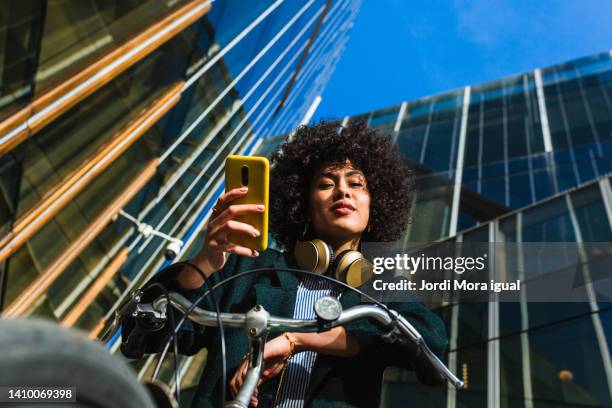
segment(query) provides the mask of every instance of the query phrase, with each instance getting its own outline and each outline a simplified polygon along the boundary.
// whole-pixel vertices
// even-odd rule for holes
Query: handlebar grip
[[[414,366],[414,370],[417,377],[424,384],[433,386],[445,384],[448,381],[455,387],[459,389],[463,388],[464,383],[451,372],[431,350],[423,338],[413,326],[402,316],[397,313],[397,327],[404,335],[405,342],[408,346],[410,351]]]

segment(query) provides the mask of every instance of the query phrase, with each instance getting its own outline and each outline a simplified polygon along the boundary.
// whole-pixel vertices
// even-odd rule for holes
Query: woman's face
[[[319,236],[330,243],[339,240],[349,240],[360,236],[367,226],[369,218],[371,197],[367,187],[367,182],[363,173],[352,166],[351,162],[347,160],[344,164],[324,166],[318,169],[313,178],[310,189],[310,205],[312,222]]]

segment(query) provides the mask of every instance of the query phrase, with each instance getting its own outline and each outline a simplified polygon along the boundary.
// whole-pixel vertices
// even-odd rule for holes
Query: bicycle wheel
[[[3,355],[0,359],[0,386],[43,387],[75,387],[77,403],[70,403],[70,407],[105,408],[137,408],[156,407],[143,385],[138,382],[134,373],[125,363],[110,354],[99,344],[90,340],[84,332],[62,328],[54,323],[34,319],[30,320],[0,320],[0,349]],[[40,403],[30,404],[39,408],[43,407]],[[61,406],[46,403],[44,407]],[[15,406],[26,407],[23,402]]]

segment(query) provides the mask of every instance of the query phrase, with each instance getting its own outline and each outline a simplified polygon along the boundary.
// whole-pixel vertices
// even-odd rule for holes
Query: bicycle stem
[[[248,359],[249,365],[242,386],[235,399],[226,403],[225,408],[247,408],[250,404],[251,399],[263,370],[264,360],[264,349],[267,339],[269,314],[263,307],[256,305],[245,315],[245,331],[249,339],[249,350]]]

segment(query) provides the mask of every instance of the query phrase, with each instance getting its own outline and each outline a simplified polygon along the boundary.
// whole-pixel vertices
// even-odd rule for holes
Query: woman
[[[232,231],[256,236],[260,233],[252,226],[235,220],[235,216],[264,210],[262,206],[232,203],[247,190],[229,190],[218,199],[208,224],[208,232],[202,250],[192,259],[212,281],[256,267],[297,267],[292,249],[297,241],[318,238],[330,245],[335,255],[347,249],[359,250],[361,241],[391,241],[399,238],[408,220],[414,187],[412,173],[397,153],[389,137],[360,123],[342,127],[335,121],[298,129],[293,141],[285,143],[271,158],[270,228],[276,241],[286,252],[269,249],[262,253],[230,243],[226,237]],[[359,321],[322,333],[281,333],[267,342],[264,357],[264,372],[251,405],[262,407],[276,406],[283,407],[378,407],[383,370],[390,365],[412,368],[415,364],[407,351],[382,341],[376,328],[366,321]],[[241,278],[217,293],[223,311],[245,312],[256,304],[262,304],[271,314],[299,318],[313,318],[312,303],[318,296],[330,294],[338,297],[345,309],[360,304],[360,297],[320,280],[280,272]],[[196,326],[189,327],[189,336],[181,338],[181,348],[188,354],[197,352],[202,347],[208,347],[208,358],[192,407],[218,407],[221,393],[221,362],[220,343],[217,330]],[[421,332],[433,351],[440,356],[446,346],[446,333],[442,321],[420,303],[391,304]],[[247,339],[241,331],[226,329],[227,352],[225,357],[231,374],[226,389],[230,396],[236,396],[246,372]],[[181,271],[170,287],[193,299],[205,281],[190,267]]]

